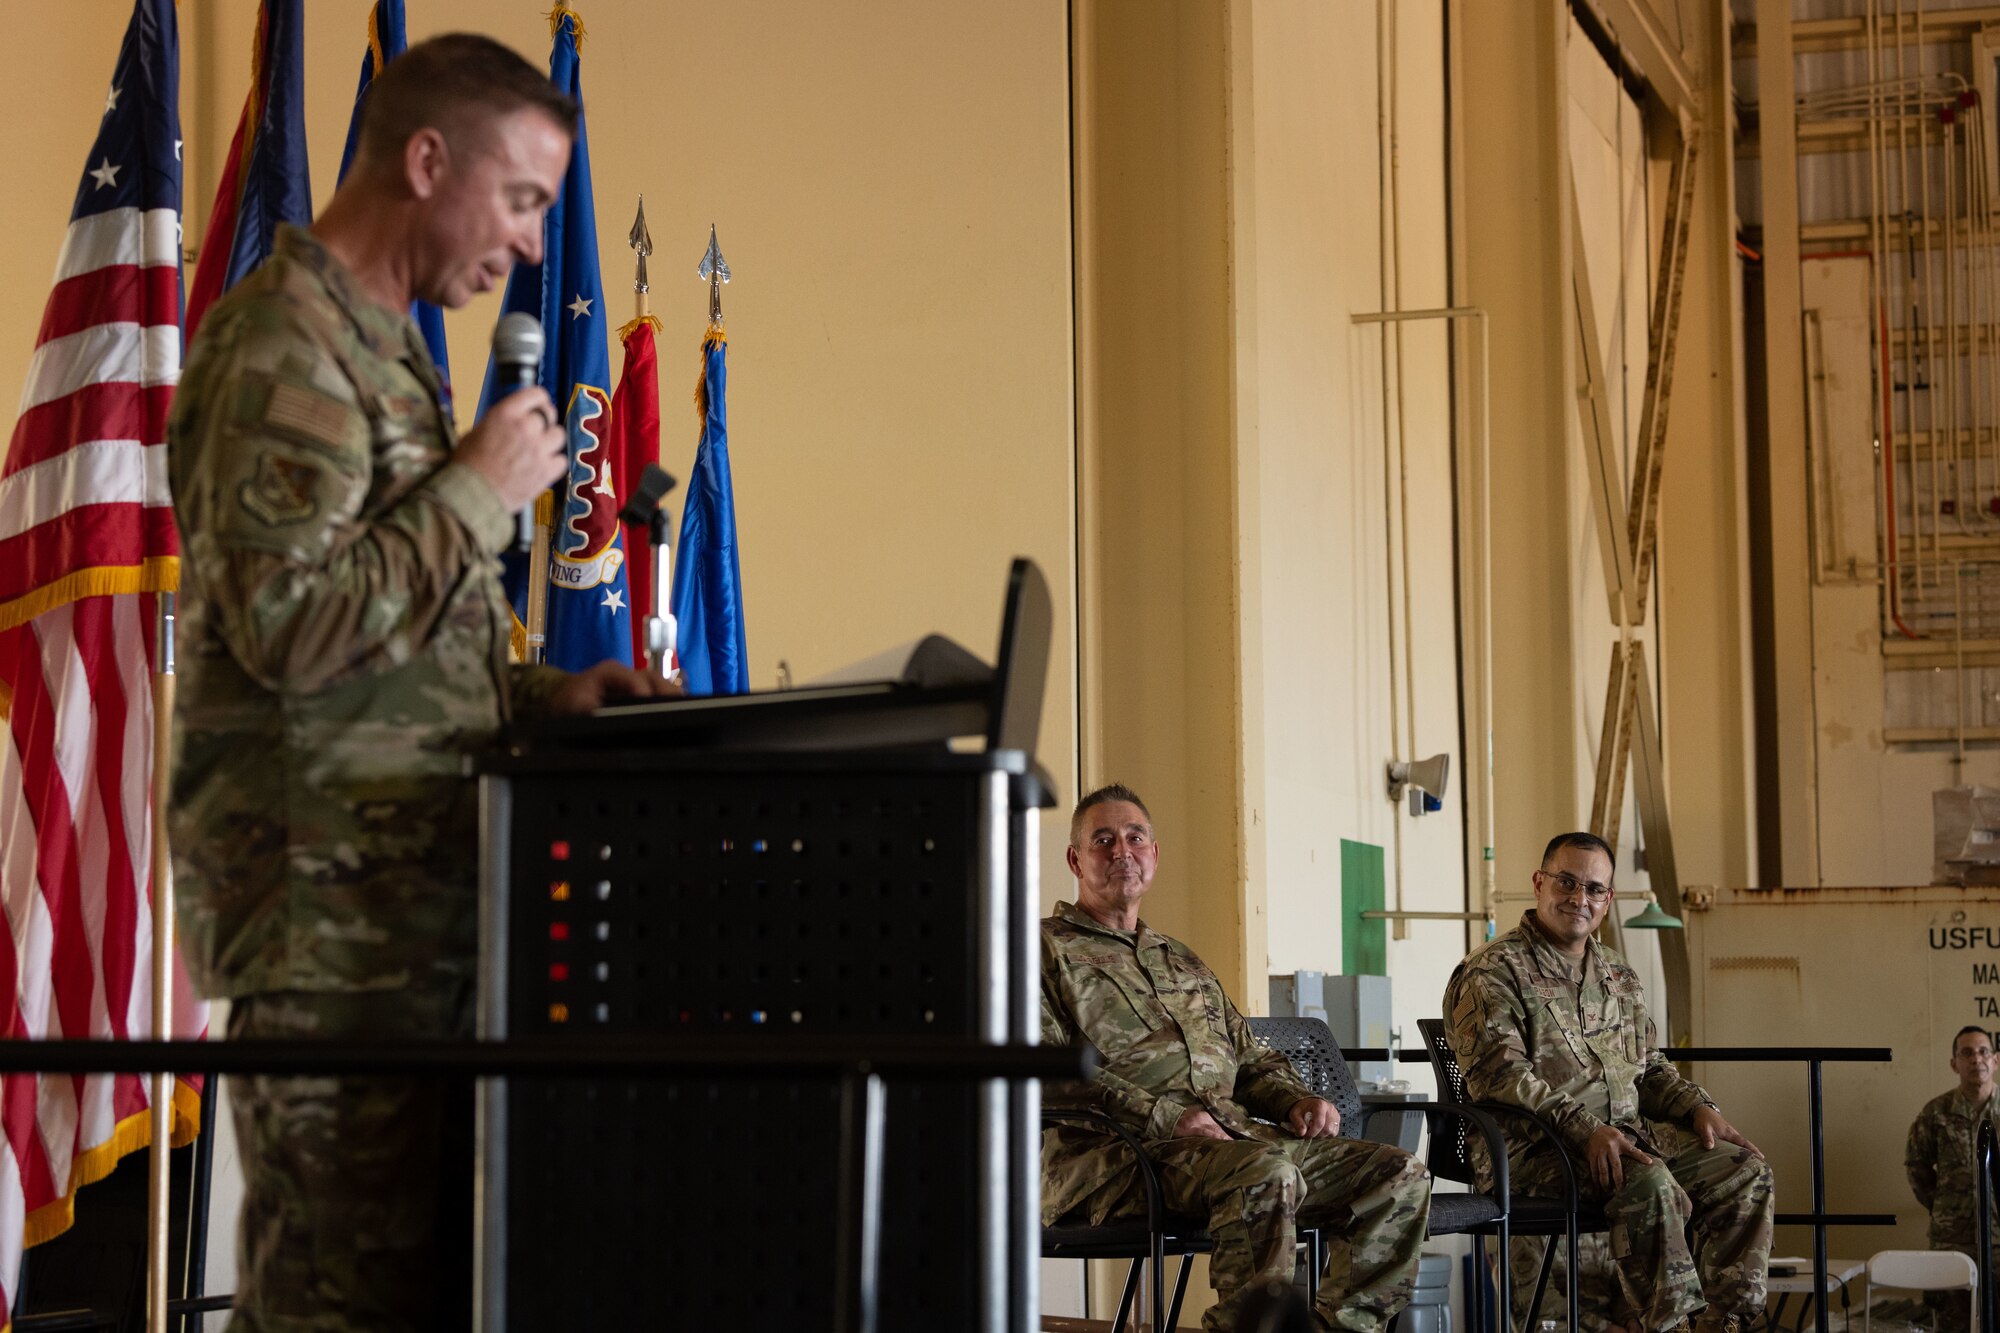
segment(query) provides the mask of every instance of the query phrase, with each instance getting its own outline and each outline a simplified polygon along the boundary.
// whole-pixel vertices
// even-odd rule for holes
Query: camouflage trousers
[[[297,1077],[232,1077],[228,1085],[244,1179],[235,1310],[229,1333],[341,1333],[465,1329],[470,1325],[471,1094],[469,1085],[424,1079]],[[436,1037],[470,1032],[471,988],[359,993],[269,993],[237,998],[230,1007],[229,1038],[304,1041],[317,1037]]]
[[[1421,1161],[1393,1147],[1343,1138],[1306,1140],[1286,1137],[1275,1141],[1181,1138],[1147,1145],[1147,1154],[1158,1168],[1167,1210],[1207,1218],[1214,1244],[1209,1273],[1219,1301],[1204,1318],[1204,1328],[1213,1332],[1237,1328],[1253,1286],[1262,1280],[1292,1281],[1297,1226],[1302,1222],[1326,1228],[1328,1264],[1313,1305],[1325,1328],[1375,1333],[1406,1305],[1414,1289],[1421,1246],[1427,1231],[1431,1180]]]
[[[1726,1316],[1761,1317],[1772,1234],[1774,1187],[1771,1167],[1763,1158],[1729,1143],[1705,1150],[1691,1130],[1650,1121],[1640,1137],[1642,1148],[1657,1159],[1651,1166],[1625,1161],[1623,1186],[1607,1193],[1594,1185],[1579,1154],[1575,1159],[1581,1198],[1604,1209],[1609,1232],[1581,1237],[1579,1298],[1582,1328],[1595,1332],[1636,1321],[1657,1333],[1708,1307],[1701,1323],[1714,1324]],[[1567,1278],[1567,1250],[1560,1237],[1515,1239],[1510,1260],[1516,1318],[1525,1322],[1546,1245],[1557,1246],[1540,1318],[1561,1317]],[[1511,1165],[1511,1187],[1518,1196],[1561,1197],[1561,1168],[1550,1153],[1516,1156]]]

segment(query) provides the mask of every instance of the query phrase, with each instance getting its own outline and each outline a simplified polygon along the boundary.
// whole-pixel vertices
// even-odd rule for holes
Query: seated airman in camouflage
[[[1955,1035],[1949,1065],[1958,1079],[1958,1086],[1926,1103],[1911,1126],[1906,1149],[1906,1169],[1913,1192],[1929,1213],[1929,1248],[1955,1251],[1977,1258],[1977,1204],[1974,1150],[1980,1122],[1992,1120],[2000,1132],[2000,1102],[1993,1098],[1996,1056],[1991,1034],[1977,1026],[1966,1026]],[[1970,1324],[1970,1296],[1963,1292],[1927,1293],[1925,1302],[1936,1309],[1940,1333],[1962,1333]]]
[[[1215,1243],[1209,1271],[1219,1301],[1203,1320],[1209,1330],[1235,1329],[1262,1282],[1292,1280],[1296,1225],[1302,1219],[1329,1228],[1329,1263],[1314,1304],[1319,1327],[1370,1332],[1382,1328],[1411,1298],[1429,1213],[1429,1177],[1421,1162],[1393,1147],[1338,1137],[1338,1111],[1308,1091],[1283,1056],[1258,1046],[1212,971],[1186,946],[1149,928],[1137,915],[1161,856],[1146,807],[1135,793],[1114,784],[1083,797],[1073,815],[1067,861],[1077,880],[1077,897],[1042,922],[1042,1040],[1052,1044],[1092,1043],[1104,1061],[1093,1083],[1047,1090],[1047,1104],[1103,1111],[1137,1135],[1158,1172],[1169,1211],[1206,1218]],[[1043,1158],[1043,1222],[1143,1217],[1145,1197],[1129,1152],[1117,1137],[1082,1126],[1046,1130]]]
[[[1732,1329],[1761,1314],[1772,1229],[1773,1176],[1761,1152],[1731,1126],[1702,1088],[1683,1077],[1659,1050],[1637,973],[1592,935],[1612,905],[1613,854],[1602,840],[1585,832],[1555,837],[1533,877],[1536,903],[1517,927],[1473,951],[1452,975],[1443,998],[1448,1032],[1471,1098],[1519,1106],[1550,1121],[1576,1165],[1584,1199],[1602,1206],[1609,1224],[1609,1266],[1582,1265],[1583,1326],[1653,1333],[1677,1327],[1693,1315],[1696,1330]],[[1563,1190],[1557,1152],[1524,1123],[1506,1124],[1513,1192],[1558,1198]],[[1512,1261],[1518,1314],[1525,1317],[1545,1242],[1516,1240]],[[1564,1282],[1563,1249],[1558,1245],[1551,1292]]]

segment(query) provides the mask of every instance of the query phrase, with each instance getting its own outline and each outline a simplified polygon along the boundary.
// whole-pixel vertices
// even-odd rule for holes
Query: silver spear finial
[[[637,268],[634,289],[636,293],[643,295],[649,292],[649,283],[646,258],[654,251],[644,213],[643,193],[639,197],[637,213],[627,241],[637,256]]]
[[[720,291],[721,285],[731,281],[731,272],[720,249],[713,223],[707,249],[698,268],[698,276],[709,282],[711,291],[710,323],[720,324],[722,320]]]

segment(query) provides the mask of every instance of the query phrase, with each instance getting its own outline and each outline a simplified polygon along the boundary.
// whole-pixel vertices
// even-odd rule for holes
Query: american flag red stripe
[[[0,588],[22,583],[57,602],[73,567],[60,557],[62,543],[89,543],[100,563],[74,574],[78,590],[68,595],[91,595],[102,579],[112,584],[113,591],[124,586],[128,575],[132,586],[156,587],[174,581],[178,562],[146,556],[172,531],[171,511],[130,503],[105,503],[73,508],[27,533],[0,542]],[[0,711],[4,711],[6,682],[0,678]]]
[[[116,209],[90,219],[91,243],[65,247],[65,269],[97,257],[109,260],[103,267],[76,272],[59,283],[30,363],[19,416],[0,473],[0,628],[16,625],[68,597],[170,588],[177,570],[178,545],[166,476],[164,420],[180,358],[178,250],[152,248],[172,233],[136,209]],[[102,244],[102,222],[110,217],[141,240],[137,265],[125,262],[125,248]],[[93,305],[113,318],[77,328],[75,319]]]
[[[168,385],[148,387],[130,381],[91,384],[57,400],[23,412],[17,422],[4,464],[0,464],[0,477],[66,453],[75,446],[105,440],[163,440],[173,389]],[[172,540],[172,532],[161,534],[161,540]]]
[[[151,930],[145,883],[152,853],[146,786],[151,728],[150,597],[120,596],[81,599],[0,635],[0,669],[17,687],[0,748],[0,791],[19,800],[0,802],[0,873],[13,949],[0,952],[15,984],[3,993],[5,1030],[16,1035],[120,1037],[150,1035]],[[0,1085],[0,1113],[24,1188],[15,1214],[12,1199],[0,1196],[0,1228],[18,1226],[29,1244],[61,1232],[72,1217],[74,1188],[106,1174],[120,1157],[147,1142],[147,1094],[142,1078],[123,1076],[10,1081]],[[202,1007],[177,973],[175,1031],[196,1036],[206,1027]],[[197,1110],[192,1085],[182,1085],[176,1138],[192,1131]]]
[[[52,291],[38,337],[38,345],[101,324],[138,322],[147,310],[168,310],[179,295],[179,278],[174,266],[114,265],[62,281]]]
[[[154,594],[176,586],[179,554],[166,475],[165,419],[182,357],[177,42],[172,0],[137,0],[79,188],[0,474],[0,897],[8,938],[0,953],[0,1034],[10,1038],[141,1038],[153,1035],[151,894],[152,832]],[[0,1312],[9,1309],[22,1250],[69,1227],[78,1190],[151,1140],[148,1083],[134,1075],[0,1078]],[[176,965],[173,1036],[203,1034],[207,1015]],[[175,1084],[173,1138],[185,1142],[198,1126],[198,1091],[186,1081]]]

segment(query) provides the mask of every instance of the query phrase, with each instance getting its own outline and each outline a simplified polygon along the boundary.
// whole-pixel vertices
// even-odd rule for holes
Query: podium
[[[718,700],[655,702],[522,731],[482,765],[481,1037],[597,1042],[664,1036],[727,1036],[751,1052],[774,1036],[1034,1042],[1039,1030],[1037,811],[1055,800],[1031,753],[1048,653],[1049,601],[1039,571],[1015,562],[992,678],[932,686],[904,681]],[[833,1329],[838,1287],[841,1085],[773,1069],[736,1079],[487,1080],[478,1110],[477,1325],[484,1333],[545,1328]],[[1037,1325],[1039,1095],[1035,1084],[889,1082],[882,1143],[879,1328],[1010,1333]]]

